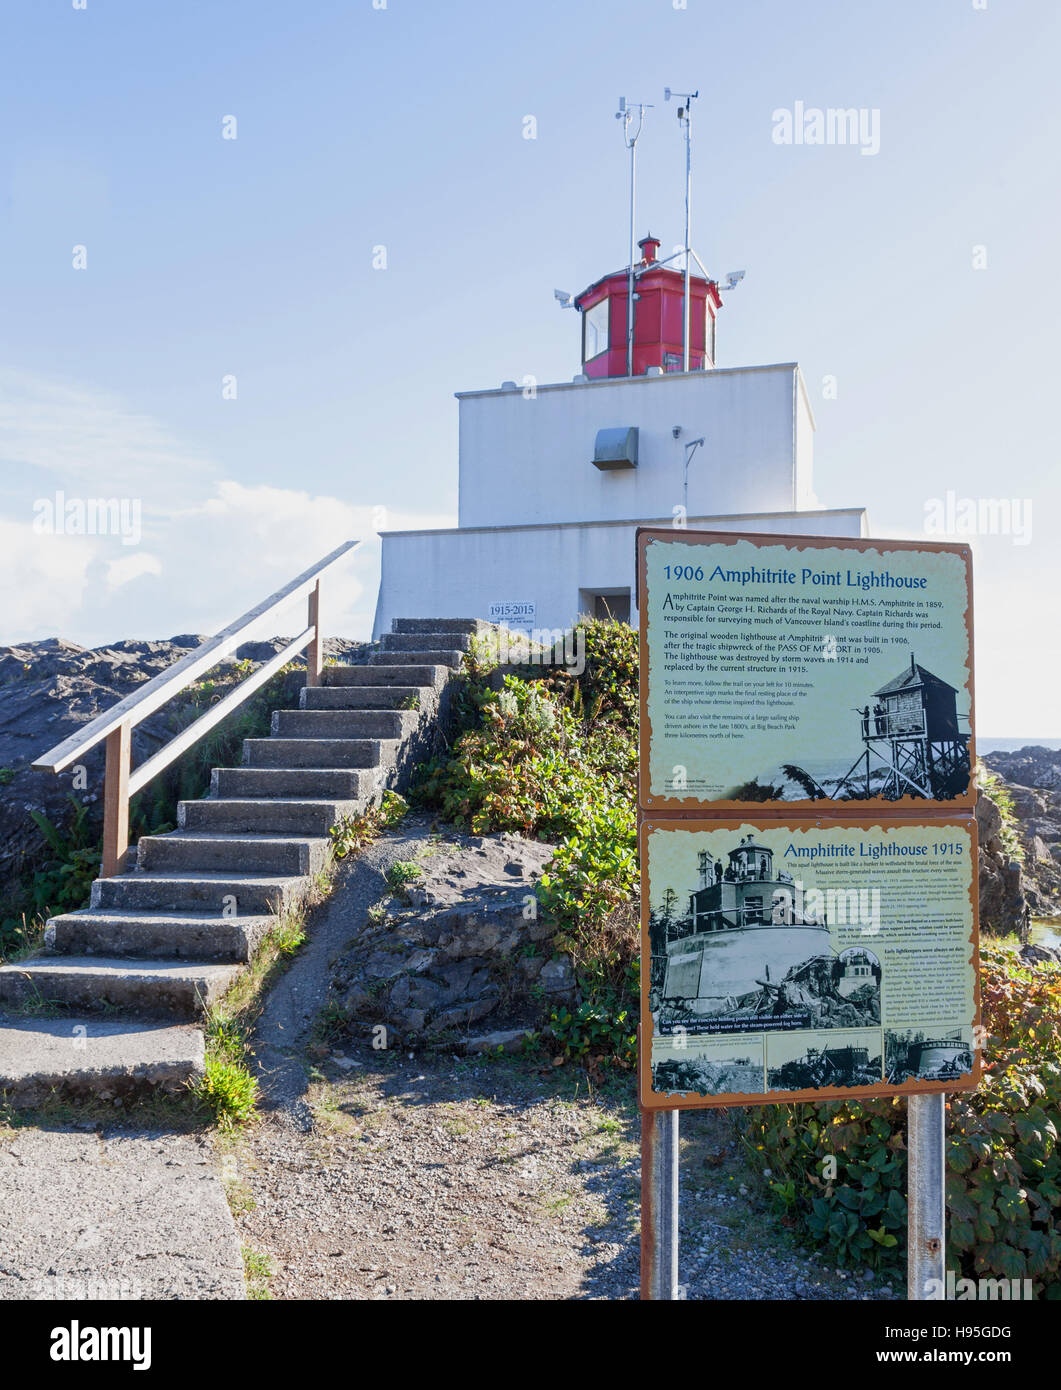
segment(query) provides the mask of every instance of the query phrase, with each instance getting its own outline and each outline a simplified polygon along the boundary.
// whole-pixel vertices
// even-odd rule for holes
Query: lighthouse
[[[507,380],[458,393],[458,527],[384,533],[374,636],[390,630],[394,618],[473,617],[544,634],[566,630],[581,614],[636,622],[635,533],[643,525],[791,535],[857,537],[867,534],[865,511],[857,505],[825,510],[816,499],[812,480],[814,417],[806,385],[796,361],[730,367],[718,361],[716,326],[723,295],[710,275],[685,275],[659,260],[660,239],[648,233],[639,241],[640,263],[607,271],[569,301],[577,312],[578,336],[572,347],[577,369],[569,380],[545,384]],[[685,284],[689,295],[689,369],[682,370]],[[635,287],[632,352],[628,355],[630,283]]]
[[[637,244],[642,257],[634,272],[633,375],[645,374],[652,370],[671,372],[683,370],[684,276],[677,270],[658,261],[659,239],[649,234]],[[604,276],[573,299],[582,321],[582,370],[590,380],[627,375],[628,294],[629,272],[624,268]],[[717,283],[700,276],[690,275],[690,368],[699,371],[715,366],[715,325],[721,299]]]

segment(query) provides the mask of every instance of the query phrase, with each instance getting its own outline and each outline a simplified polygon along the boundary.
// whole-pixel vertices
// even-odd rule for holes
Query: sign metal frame
[[[977,840],[975,817],[955,815],[914,820],[885,817],[875,813],[858,820],[833,816],[810,818],[795,816],[784,819],[757,818],[765,830],[841,829],[867,832],[896,826],[946,830],[955,828],[970,836],[970,908],[969,963],[973,972],[972,1069],[955,1078],[939,1081],[913,1079],[900,1083],[882,1081],[871,1086],[806,1088],[797,1090],[722,1093],[705,1097],[694,1092],[664,1093],[653,1090],[651,1066],[654,1025],[649,1003],[651,970],[644,967],[650,959],[649,914],[652,888],[647,840],[654,831],[737,831],[754,829],[757,817],[700,817],[642,816],[639,826],[639,846],[642,868],[641,935],[641,1045],[639,1053],[639,1105],[644,1112],[666,1109],[693,1109],[895,1097],[942,1092],[975,1090],[981,1078],[981,1050],[976,1044],[980,1026]],[[793,1030],[786,1033],[790,1038],[811,1031],[819,1041],[828,1029]],[[723,1032],[712,1036],[728,1041],[741,1036],[758,1037],[750,1028],[745,1035]],[[851,1029],[835,1029],[838,1041]],[[884,1025],[880,1025],[883,1049]],[[694,1034],[689,1047],[696,1046]]]

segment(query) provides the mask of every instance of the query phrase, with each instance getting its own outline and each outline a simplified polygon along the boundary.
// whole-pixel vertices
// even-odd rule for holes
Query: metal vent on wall
[[[596,435],[593,462],[598,469],[609,471],[623,469],[636,468],[638,459],[638,427],[617,427],[598,430]]]

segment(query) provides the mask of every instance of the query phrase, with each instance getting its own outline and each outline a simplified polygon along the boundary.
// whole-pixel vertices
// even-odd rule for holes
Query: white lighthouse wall
[[[789,510],[813,504],[811,474],[814,424],[798,365],[785,364],[534,386],[460,394],[459,521],[462,527],[662,517],[670,519],[681,502],[685,444],[703,435],[706,444],[693,454],[689,471],[688,508],[690,515],[718,515]],[[633,426],[639,429],[638,467],[604,472],[592,464],[597,430]]]
[[[813,480],[813,437],[815,426],[813,415],[801,373],[797,375],[794,403],[796,418],[796,505],[798,510],[819,508],[820,504],[814,491]]]
[[[648,513],[645,521],[467,528],[383,533],[381,582],[373,636],[389,631],[393,618],[489,617],[492,603],[534,604],[534,618],[525,625],[534,628],[567,628],[585,607],[586,593],[630,592],[632,621],[636,623],[635,588],[635,537],[637,525],[670,525],[671,516]],[[689,528],[805,535],[857,537],[867,534],[864,510],[855,508],[843,510],[690,516]]]

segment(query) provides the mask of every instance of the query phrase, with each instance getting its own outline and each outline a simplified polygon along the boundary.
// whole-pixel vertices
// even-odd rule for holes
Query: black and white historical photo
[[[886,1079],[895,1085],[912,1080],[937,1081],[952,1081],[971,1072],[973,1065],[973,1050],[971,1037],[966,1029],[885,1030]]]
[[[867,1030],[831,1036],[772,1035],[767,1038],[767,1090],[793,1091],[822,1088],[851,1088],[878,1085],[882,1079],[882,1047],[880,1030]]]
[[[870,951],[852,947],[838,955],[832,950],[827,913],[814,904],[791,872],[776,865],[777,847],[748,832],[717,858],[708,848],[699,850],[689,868],[695,887],[666,882],[652,908],[649,925],[651,945],[650,1000],[657,1031],[665,1035],[676,1029],[702,1034],[797,1029],[848,1028],[880,1023],[880,961]]]
[[[668,1094],[691,1093],[707,1096],[730,1094],[758,1094],[762,1091],[764,1076],[764,1051],[762,1038],[753,1036],[739,1040],[694,1038],[680,1032],[663,1039],[657,1039],[653,1048],[652,1078],[654,1091]]]

